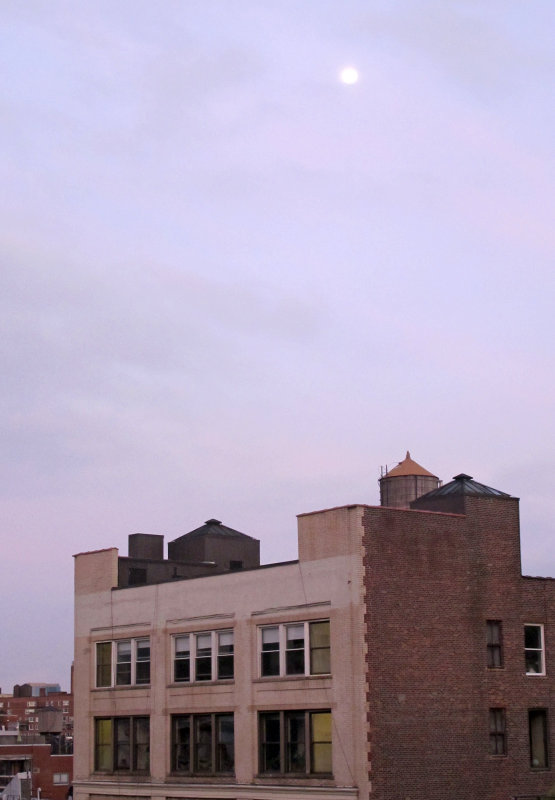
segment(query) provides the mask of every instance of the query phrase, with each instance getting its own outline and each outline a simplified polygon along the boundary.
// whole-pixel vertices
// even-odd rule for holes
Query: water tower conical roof
[[[419,476],[423,476],[432,477],[437,479],[437,477],[413,460],[411,459],[409,450],[407,451],[406,458],[395,467],[387,472],[384,477]]]

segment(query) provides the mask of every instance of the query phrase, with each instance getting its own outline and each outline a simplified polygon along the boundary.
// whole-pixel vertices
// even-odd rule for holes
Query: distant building
[[[25,684],[21,685],[15,685],[13,694],[0,694],[0,727],[14,730],[18,728],[20,732],[39,733],[41,729],[39,723],[39,712],[43,709],[49,709],[59,713],[59,728],[58,733],[68,737],[73,735],[74,712],[73,705],[73,694],[61,691],[58,684]],[[53,690],[54,685],[57,690]]]
[[[382,475],[392,506],[348,505],[298,516],[299,561],[258,566],[258,542],[213,521],[169,545],[170,561],[164,560],[162,538],[131,540],[130,557],[120,558],[115,548],[75,556],[76,800],[111,798],[170,798],[174,800],[325,800],[497,800],[545,794],[555,783],[555,580],[521,576],[518,500],[461,474],[446,485],[407,456],[404,463]],[[143,571],[131,581],[131,569]]]
[[[31,796],[54,800],[65,800],[73,777],[73,693],[61,692],[58,684],[25,684],[14,686],[14,695],[0,694],[0,797],[9,800],[25,800]]]

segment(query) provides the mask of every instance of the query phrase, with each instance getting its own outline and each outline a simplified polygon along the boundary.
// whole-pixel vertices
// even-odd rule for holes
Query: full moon
[[[340,79],[342,83],[350,85],[357,83],[359,79],[359,74],[356,68],[351,66],[347,66],[342,69],[340,73]]]

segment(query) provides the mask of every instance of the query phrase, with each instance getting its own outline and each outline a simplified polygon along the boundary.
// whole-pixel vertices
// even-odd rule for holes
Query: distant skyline
[[[445,481],[460,472],[520,498],[524,574],[555,575],[554,333],[554,64],[555,4],[550,0],[396,0],[168,0],[160,5],[137,0],[28,1],[3,3],[0,142],[3,193],[0,199],[2,424],[0,499],[3,525],[3,610],[0,623],[0,688],[10,692],[15,683],[49,681],[68,689],[72,651],[72,553],[114,546],[127,553],[127,534],[143,531],[174,538],[213,517],[260,540],[263,562],[295,559],[297,513],[351,503],[377,504],[380,466],[411,457]],[[358,70],[358,82],[346,85],[339,77],[347,65]]]

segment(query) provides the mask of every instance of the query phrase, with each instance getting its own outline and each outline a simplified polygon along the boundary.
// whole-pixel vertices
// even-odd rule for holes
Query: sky
[[[56,681],[68,690],[73,644],[73,553],[113,546],[126,555],[128,533],[162,533],[169,541],[214,517],[260,540],[263,562],[296,559],[296,514],[351,503],[379,504],[379,471],[410,455],[444,481],[461,472],[521,499],[523,572],[555,576],[554,200],[555,84],[555,3],[550,0],[119,0],[3,0],[0,36],[0,276],[2,607],[0,618],[0,685],[4,692],[25,681]],[[338,75],[347,64],[358,68],[359,82],[345,86]]]

